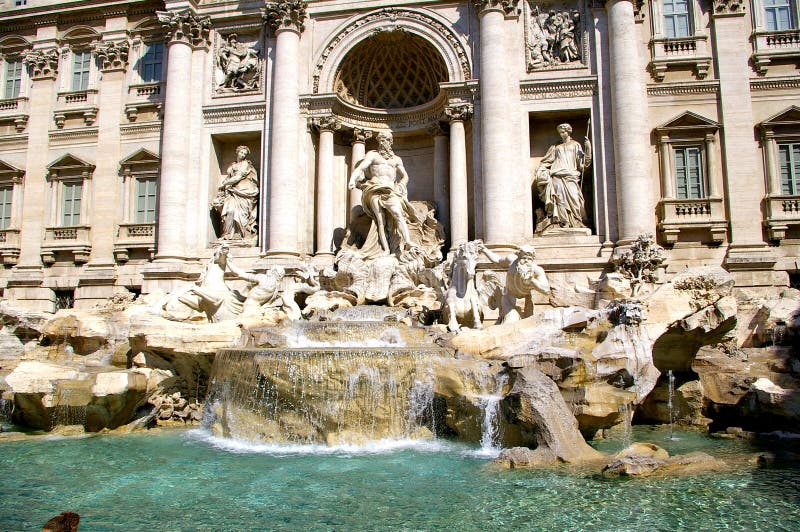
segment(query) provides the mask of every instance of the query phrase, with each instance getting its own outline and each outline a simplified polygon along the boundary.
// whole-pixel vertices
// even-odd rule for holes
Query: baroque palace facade
[[[440,1],[333,0],[301,1],[6,0],[0,10],[0,285],[6,298],[43,311],[65,306],[90,307],[123,290],[146,293],[194,280],[216,244],[226,242],[239,263],[258,272],[277,262],[290,268],[309,256],[319,267],[329,266],[350,222],[359,216],[360,190],[347,188],[350,173],[367,151],[377,147],[378,132],[391,130],[393,147],[408,173],[407,198],[434,204],[448,247],[478,237],[496,251],[532,243],[539,263],[560,286],[589,286],[609,266],[614,250],[649,232],[668,250],[668,273],[699,265],[723,265],[745,287],[787,286],[800,269],[800,14],[797,0],[514,0]],[[565,169],[559,146],[574,146]]]

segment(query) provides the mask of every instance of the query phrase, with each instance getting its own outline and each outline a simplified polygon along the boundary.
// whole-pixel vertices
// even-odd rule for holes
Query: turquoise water
[[[175,431],[158,433],[61,439],[50,438],[0,444],[0,531],[39,530],[47,519],[67,509],[81,514],[81,531],[124,530],[454,530],[800,530],[800,469],[742,467],[734,472],[681,478],[604,479],[595,473],[560,470],[510,471],[495,468],[474,448],[442,441],[355,449],[330,449],[311,447],[252,447],[213,439],[199,431]],[[713,440],[693,433],[679,433],[680,441],[665,441],[668,431],[636,429],[635,440],[656,442],[674,453],[698,450],[729,458],[752,450],[744,441]],[[598,444],[604,450],[616,450],[621,444],[612,440]]]

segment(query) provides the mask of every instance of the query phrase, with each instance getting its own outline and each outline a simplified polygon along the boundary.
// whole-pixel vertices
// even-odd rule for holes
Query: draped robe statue
[[[537,232],[542,232],[554,226],[562,228],[585,228],[585,202],[581,188],[584,171],[591,164],[592,156],[591,144],[587,137],[584,146],[571,138],[572,128],[569,124],[559,124],[557,130],[562,139],[561,143],[550,147],[535,172],[533,182],[539,197],[545,206],[545,219],[537,222]]]

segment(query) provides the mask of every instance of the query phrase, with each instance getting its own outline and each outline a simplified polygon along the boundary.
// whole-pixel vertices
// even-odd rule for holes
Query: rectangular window
[[[147,83],[161,81],[162,74],[163,52],[163,43],[152,43],[145,46],[146,50],[140,60],[139,69],[141,80]]]
[[[27,0],[15,0],[15,6],[19,7],[20,6],[26,6],[27,4]]]
[[[800,142],[796,143],[779,143],[778,148],[779,162],[781,181],[781,193],[784,195],[796,195],[800,194]]]
[[[84,51],[77,51],[73,52],[72,85],[71,90],[74,91],[88,90],[91,56],[91,51],[86,50]]]
[[[767,31],[780,31],[793,29],[794,25],[792,14],[792,9],[791,0],[764,0],[765,23]]]
[[[687,146],[685,147],[675,147],[674,152],[676,187],[677,197],[680,199],[699,199],[705,197],[703,183],[702,159],[700,146]]]
[[[72,183],[63,183],[62,187],[62,227],[70,227],[80,225],[81,198],[82,192],[82,182],[74,182]]]
[[[667,38],[675,38],[688,37],[690,33],[689,14],[689,0],[663,0],[663,6],[665,30]]]
[[[135,223],[155,223],[156,219],[156,178],[136,179],[136,196]]]
[[[53,290],[55,298],[55,310],[68,309],[74,308],[75,298],[75,289],[59,289]]]
[[[5,65],[5,82],[3,96],[6,99],[10,99],[17,98],[20,93],[22,78],[22,61],[17,60],[15,61],[7,61]]]
[[[0,187],[0,229],[5,229],[9,228],[11,224],[12,204],[13,185],[4,185]]]

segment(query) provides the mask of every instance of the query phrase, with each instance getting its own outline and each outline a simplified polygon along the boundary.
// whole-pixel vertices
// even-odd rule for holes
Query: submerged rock
[[[717,471],[726,467],[723,462],[705,453],[695,452],[670,457],[666,450],[654,444],[637,442],[620,452],[614,455],[613,460],[604,467],[602,471],[603,476],[608,477],[622,476],[641,477],[648,476],[654,473],[691,474],[710,471]]]

